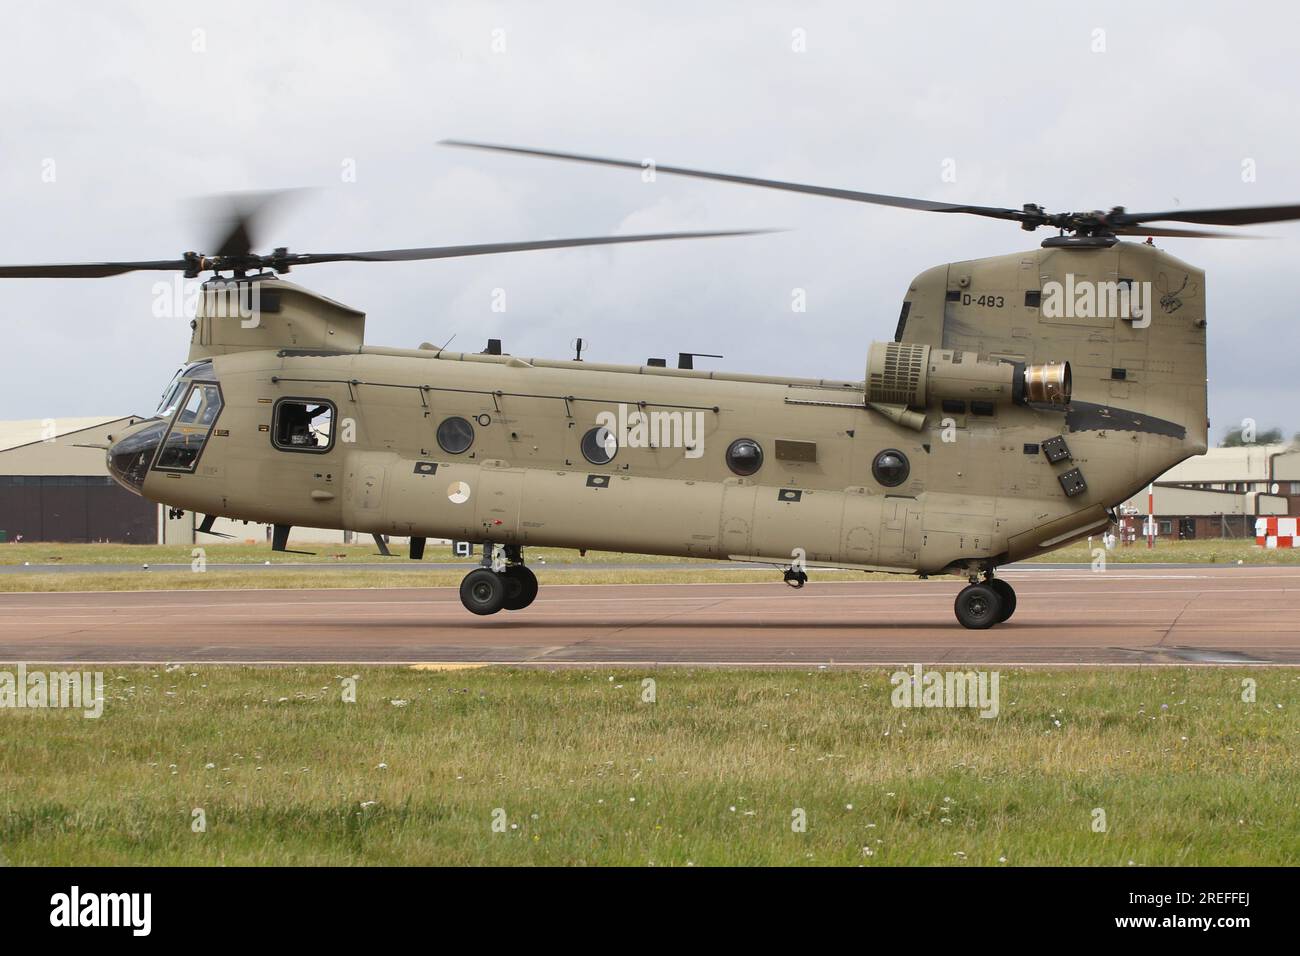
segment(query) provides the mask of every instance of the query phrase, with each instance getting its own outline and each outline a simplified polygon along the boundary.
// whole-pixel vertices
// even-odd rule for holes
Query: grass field
[[[130,571],[60,572],[27,571],[0,575],[0,592],[182,589],[404,587],[456,586],[472,564],[468,561],[459,569],[429,567],[423,574],[404,570],[383,571],[383,564],[410,565],[405,557],[384,558],[376,553],[373,545],[302,545],[312,555],[274,554],[264,545],[230,544],[203,545],[208,564],[247,564],[248,570],[213,568],[204,572],[144,569],[143,565],[191,564],[190,545],[152,546],[24,543],[0,544],[0,565],[138,565]],[[543,583],[600,584],[664,583],[767,582],[778,579],[776,570],[717,569],[689,559],[610,552],[591,551],[584,557],[571,549],[528,549],[527,558]],[[1154,550],[1138,544],[1106,553],[1107,562],[1117,564],[1160,562],[1220,564],[1300,564],[1300,550],[1267,550],[1241,539],[1162,543]],[[909,580],[908,576],[812,570],[816,581],[853,580]],[[1091,563],[1094,556],[1084,542],[1051,553],[1044,560],[1068,563]],[[332,570],[327,573],[291,566],[304,563],[358,566],[355,572]],[[432,547],[425,557],[432,563],[451,560],[445,549]],[[630,566],[660,564],[665,568]]]
[[[1300,856],[1300,671],[1236,669],[1007,670],[1000,675],[1000,715],[983,720],[970,710],[893,708],[888,671],[834,670],[529,671],[491,668],[436,672],[391,668],[112,668],[105,673],[105,714],[96,721],[68,711],[0,710],[0,854],[12,864],[561,864],[1030,865],[1288,864]],[[1242,702],[1244,678],[1258,680],[1257,703]],[[342,701],[343,680],[357,674],[355,704]],[[654,703],[642,700],[647,676],[656,682]],[[206,832],[193,832],[195,809],[204,812]],[[1105,814],[1105,832],[1093,831],[1098,809]],[[806,832],[791,827],[802,810]]]
[[[191,564],[194,545],[147,545],[22,542],[0,543],[0,565],[43,564],[91,565]],[[206,561],[215,564],[371,564],[400,563],[408,561],[405,544],[392,544],[394,557],[382,556],[371,541],[348,545],[331,543],[290,541],[289,547],[303,553],[273,553],[268,543],[253,544],[216,542],[200,542]],[[584,558],[574,549],[528,548],[529,562],[558,562],[568,565],[670,563],[677,564],[692,563],[692,559],[589,550]],[[429,544],[424,561],[431,563],[444,563],[468,560],[454,558],[448,545]]]
[[[1202,539],[1186,541],[1160,541],[1153,549],[1147,549],[1145,539],[1129,546],[1119,546],[1106,553],[1106,561],[1113,563],[1212,563],[1235,564],[1240,561],[1245,564],[1300,564],[1300,549],[1268,549],[1255,545],[1254,539]],[[1041,560],[1050,562],[1090,563],[1094,555],[1085,540],[1050,553]],[[1094,541],[1093,548],[1101,548],[1100,541]]]

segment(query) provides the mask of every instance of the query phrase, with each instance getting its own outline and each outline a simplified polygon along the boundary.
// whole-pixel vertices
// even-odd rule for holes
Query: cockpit
[[[172,472],[194,472],[223,405],[221,389],[214,376],[212,361],[202,361],[182,367],[164,389],[155,415],[115,441],[107,452],[107,466],[113,478],[125,488],[139,494],[150,469]]]

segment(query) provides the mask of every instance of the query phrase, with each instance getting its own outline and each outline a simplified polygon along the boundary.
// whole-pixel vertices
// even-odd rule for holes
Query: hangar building
[[[157,539],[157,506],[119,487],[108,477],[104,465],[104,451],[109,433],[133,420],[129,417],[103,417],[0,422],[0,534],[7,540],[84,542],[103,541],[134,543],[155,543]]]
[[[1204,455],[1186,460],[1159,477],[1153,484],[1157,537],[1179,540],[1202,538],[1254,538],[1256,517],[1300,515],[1300,450],[1283,444],[1265,444],[1211,449]],[[1139,536],[1144,535],[1149,496],[1145,489],[1121,505],[1120,514],[1129,517],[1130,528]]]
[[[195,517],[191,512],[172,519],[165,508],[119,487],[106,473],[104,459],[109,435],[141,416],[91,417],[0,422],[0,541],[99,542],[155,544],[195,543]],[[269,526],[221,519],[213,529],[231,536],[231,541],[269,541]],[[347,543],[353,535],[338,530],[293,528],[293,541]],[[209,543],[224,539],[198,536]]]

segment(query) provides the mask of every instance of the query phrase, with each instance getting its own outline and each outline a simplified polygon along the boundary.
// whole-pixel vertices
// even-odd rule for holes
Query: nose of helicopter
[[[116,482],[124,488],[136,494],[141,494],[145,478],[166,430],[166,422],[156,421],[136,426],[116,437],[106,452],[106,462],[109,473]]]

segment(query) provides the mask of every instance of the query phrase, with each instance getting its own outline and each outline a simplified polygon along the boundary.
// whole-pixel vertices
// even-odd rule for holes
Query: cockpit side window
[[[193,472],[215,422],[223,406],[223,401],[220,386],[214,382],[195,382],[189,385],[189,389],[169,429],[154,467],[158,469]]]
[[[197,421],[200,410],[204,403],[204,391],[197,387],[191,389],[177,419],[180,424],[191,424]]]
[[[272,444],[281,450],[320,453],[328,452],[333,444],[335,408],[331,402],[321,399],[299,398],[286,398],[279,401],[275,407],[272,431]]]

